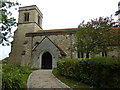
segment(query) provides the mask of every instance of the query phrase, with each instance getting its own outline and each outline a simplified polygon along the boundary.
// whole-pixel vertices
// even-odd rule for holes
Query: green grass
[[[5,64],[3,65],[2,66],[2,88],[6,90],[8,88],[14,89],[23,88],[27,88],[27,83],[28,77],[33,70],[37,70],[29,67],[23,66],[19,66],[13,65]]]
[[[57,78],[67,85],[72,88],[79,88],[83,89],[88,88],[92,88],[90,86],[80,82],[72,78],[68,77],[67,77],[60,75],[59,74],[57,71],[57,69],[53,69],[52,72]]]

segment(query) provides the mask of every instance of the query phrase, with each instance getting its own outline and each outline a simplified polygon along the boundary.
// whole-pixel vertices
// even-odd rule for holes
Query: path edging
[[[30,79],[32,75],[32,73],[31,73],[28,78],[27,82],[27,86],[28,90],[29,90],[30,86]]]

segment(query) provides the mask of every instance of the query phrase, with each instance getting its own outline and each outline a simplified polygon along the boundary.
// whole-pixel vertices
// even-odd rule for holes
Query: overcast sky
[[[16,0],[22,5],[19,7],[33,5],[37,5],[37,6],[43,14],[43,21],[42,26],[44,30],[51,29],[69,28],[77,28],[78,26],[83,20],[88,21],[90,19],[92,19],[97,18],[101,16],[104,17],[109,16],[113,14],[113,18],[116,20],[117,20],[117,16],[114,16],[116,10],[117,12],[118,8],[118,3],[120,0]],[[2,59],[7,56],[10,51],[10,47],[1,47],[0,45],[0,59]],[[18,11],[14,11],[14,15],[17,19],[18,17]],[[17,1],[15,0],[10,0],[13,1]]]
[[[88,21],[90,19],[97,18],[101,16],[105,16],[103,17],[110,16],[112,14],[114,15],[115,12],[118,8],[118,3],[120,0],[25,0],[25,3],[24,0],[18,0],[22,5],[20,6],[37,5],[40,10],[43,14],[43,25],[42,23],[43,29],[49,29],[66,28],[77,28],[79,23],[80,23],[84,20]]]

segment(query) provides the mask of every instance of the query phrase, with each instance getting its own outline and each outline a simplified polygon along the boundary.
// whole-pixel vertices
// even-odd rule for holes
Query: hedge
[[[100,88],[120,88],[120,60],[118,58],[112,57],[93,57],[95,58],[87,59],[87,58],[83,60],[84,59],[69,59],[59,60],[57,63],[57,69],[59,73],[60,74],[68,77],[75,78],[75,79],[87,84],[91,85],[89,86],[94,86]]]

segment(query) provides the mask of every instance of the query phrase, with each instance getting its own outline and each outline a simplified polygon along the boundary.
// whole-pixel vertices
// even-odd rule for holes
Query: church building
[[[42,29],[42,23],[43,15],[36,5],[31,5],[33,6],[20,7],[19,10],[19,12],[18,27],[15,33],[13,44],[13,47],[10,56],[10,62],[15,64],[34,67],[45,69],[50,69],[56,67],[56,61],[64,58],[77,58],[77,53],[72,48],[75,41],[75,37],[74,35],[76,32],[77,28],[63,29],[45,30]]]
[[[19,10],[18,27],[15,33],[12,50],[10,56],[10,63],[19,65],[26,66],[34,67],[42,69],[51,69],[56,67],[57,66],[56,62],[61,59],[68,58],[78,58],[78,52],[73,49],[73,46],[76,40],[75,39],[75,34],[78,28],[60,29],[47,30],[43,30],[42,25],[43,14],[41,12],[36,5],[34,5],[30,6],[20,7]]]

